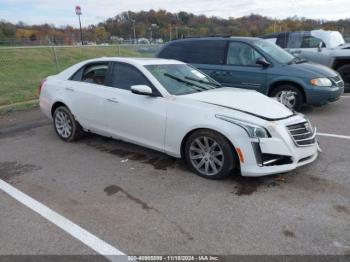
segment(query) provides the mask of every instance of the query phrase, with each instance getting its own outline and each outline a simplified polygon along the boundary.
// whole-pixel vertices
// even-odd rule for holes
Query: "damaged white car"
[[[77,139],[85,132],[91,132],[104,136],[111,137],[157,150],[178,158],[184,157],[190,169],[201,176],[214,179],[223,178],[231,174],[240,172],[244,176],[262,176],[290,171],[300,166],[313,162],[318,157],[318,146],[316,138],[316,130],[303,115],[294,113],[281,104],[255,91],[223,87],[214,80],[196,69],[184,63],[172,60],[132,58],[101,58],[83,62],[69,68],[57,75],[49,77],[40,84],[40,108],[53,122],[54,129],[60,138],[69,142]]]

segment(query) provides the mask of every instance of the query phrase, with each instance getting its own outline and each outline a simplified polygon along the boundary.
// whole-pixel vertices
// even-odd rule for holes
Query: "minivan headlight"
[[[268,132],[264,127],[254,124],[240,120],[226,116],[220,115],[216,115],[216,117],[220,119],[237,125],[243,128],[247,133],[250,138],[266,138],[270,137],[269,133]]]
[[[331,87],[332,85],[332,83],[330,79],[326,78],[318,78],[310,80],[310,83],[315,86],[324,87]]]

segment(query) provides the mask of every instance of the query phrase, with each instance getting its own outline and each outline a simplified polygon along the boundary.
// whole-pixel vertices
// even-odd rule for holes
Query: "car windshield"
[[[287,64],[294,60],[296,58],[295,57],[286,51],[275,44],[265,40],[258,40],[255,42],[255,46],[256,46],[271,57],[278,62],[283,64]]]
[[[214,80],[196,69],[188,65],[184,64],[164,64],[160,65],[150,65],[144,66],[164,87],[170,94],[175,95],[181,95],[199,92],[221,87],[219,83]]]

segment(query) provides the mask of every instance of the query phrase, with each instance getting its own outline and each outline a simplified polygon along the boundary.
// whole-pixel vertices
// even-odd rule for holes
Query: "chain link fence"
[[[18,47],[0,48],[0,107],[11,104],[23,102],[37,99],[37,88],[41,80],[50,75],[56,74],[66,68],[83,60],[101,57],[110,57],[114,56],[129,57],[152,57],[157,53],[161,46],[159,45],[107,45],[105,46],[56,46],[50,47],[46,46],[38,47]]]

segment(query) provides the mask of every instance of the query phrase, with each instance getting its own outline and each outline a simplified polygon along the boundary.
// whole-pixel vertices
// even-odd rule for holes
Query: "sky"
[[[96,24],[127,10],[136,11],[154,9],[164,9],[171,12],[177,12],[182,11],[191,12],[195,14],[204,14],[208,16],[216,16],[224,18],[233,17],[241,17],[252,13],[267,16],[274,18],[283,18],[295,16],[303,17],[330,20],[350,18],[350,0],[0,0],[0,18],[15,23],[22,21],[28,25],[47,23],[59,26],[70,25],[77,26],[77,18],[74,11],[76,5],[80,5],[83,13],[82,18],[83,25]]]

